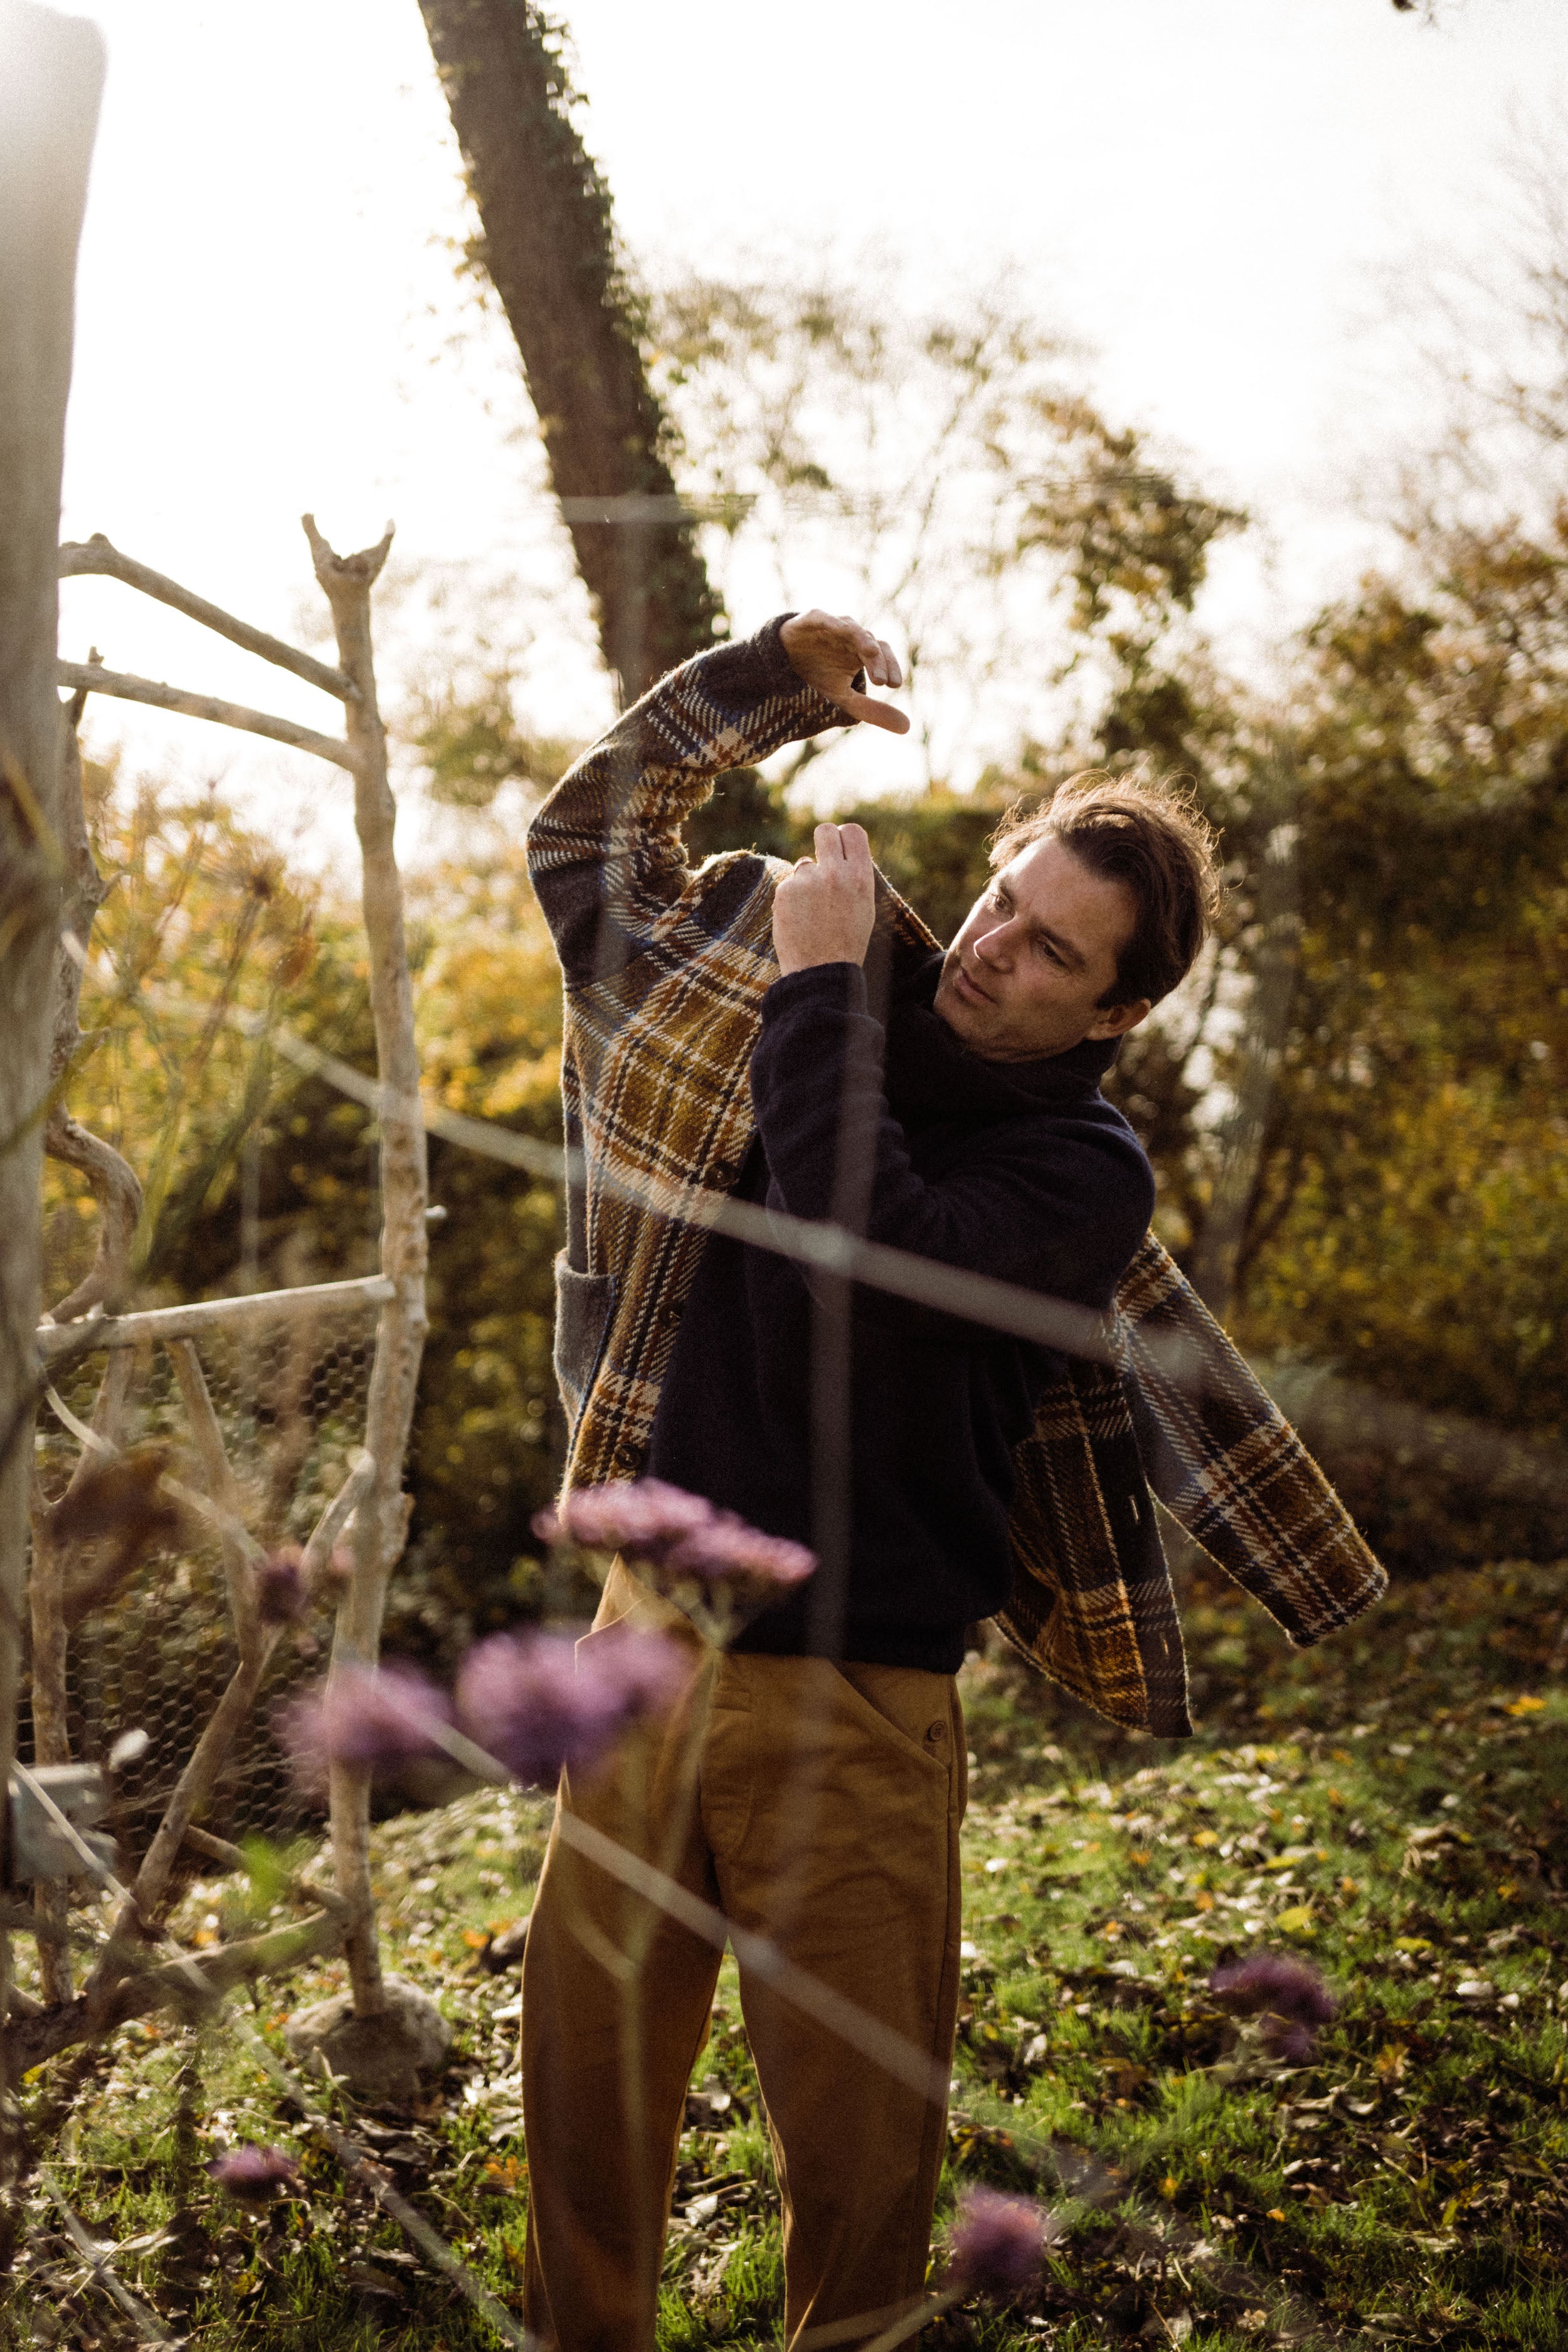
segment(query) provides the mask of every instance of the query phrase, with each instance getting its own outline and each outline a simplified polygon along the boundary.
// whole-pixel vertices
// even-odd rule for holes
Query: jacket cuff
[[[797,739],[833,728],[848,728],[859,724],[804,679],[792,664],[782,642],[782,627],[795,614],[787,611],[773,617],[752,635],[699,656],[709,687],[747,702],[785,698],[796,703],[800,717]]]

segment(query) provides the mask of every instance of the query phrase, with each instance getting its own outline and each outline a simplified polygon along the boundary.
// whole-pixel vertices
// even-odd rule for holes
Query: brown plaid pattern
[[[685,867],[680,830],[719,774],[842,721],[840,713],[791,671],[773,625],[752,640],[701,656],[668,676],[580,761],[545,801],[529,831],[530,870],[563,961],[566,1013],[562,1078],[567,1135],[587,1162],[585,1197],[574,1207],[585,1273],[606,1292],[605,1328],[570,1440],[568,1486],[637,1476],[647,1458],[658,1398],[705,1236],[689,1195],[729,1193],[753,1134],[748,1076],[763,994],[778,971],[771,946],[772,894],[786,866],[750,852]],[[1035,1666],[1115,1721],[1176,1738],[1191,1732],[1181,1633],[1149,1488],[1300,1645],[1320,1640],[1377,1599],[1386,1581],[1331,1486],[1158,1242],[1148,1237],[1118,1297],[1126,1370],[1081,1362],[1043,1399],[1033,1433],[1019,1449],[1012,1533],[1017,1587],[998,1625]],[[910,908],[889,890],[881,911],[899,941],[923,949],[935,943]]]

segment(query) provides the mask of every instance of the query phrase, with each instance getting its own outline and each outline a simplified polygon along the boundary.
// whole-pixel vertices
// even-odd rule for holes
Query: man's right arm
[[[530,876],[552,934],[569,987],[618,970],[646,947],[678,904],[689,880],[681,833],[688,817],[706,800],[718,773],[762,761],[786,743],[847,722],[847,713],[796,671],[781,641],[785,614],[747,639],[700,655],[668,675],[583,756],[544,801],[528,830]]]

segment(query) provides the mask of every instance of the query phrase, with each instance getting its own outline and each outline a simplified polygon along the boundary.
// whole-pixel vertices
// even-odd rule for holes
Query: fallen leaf
[[[1275,1925],[1279,1931],[1289,1935],[1311,1938],[1316,1933],[1316,1922],[1312,1906],[1309,1903],[1291,1906],[1277,1915]]]

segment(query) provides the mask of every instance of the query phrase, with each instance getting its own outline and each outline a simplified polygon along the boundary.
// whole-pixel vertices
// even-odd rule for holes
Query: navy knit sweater
[[[1091,1041],[1037,1064],[989,1064],[969,1052],[931,1009],[942,956],[931,955],[892,989],[886,1026],[870,1013],[862,969],[842,962],[785,975],[767,992],[751,1075],[758,1132],[735,1193],[803,1218],[859,1223],[872,1240],[1103,1310],[1149,1225],[1155,1191],[1151,1168],[1131,1128],[1098,1090],[1116,1045]],[[852,1530],[843,1592],[808,1587],[753,1622],[736,1647],[773,1654],[817,1654],[952,1673],[962,1661],[964,1627],[1004,1604],[1013,1580],[1005,1529],[1013,1489],[1012,1451],[1028,1431],[1041,1390],[1061,1369],[1051,1351],[857,1286],[850,1327]],[[662,1390],[648,1467],[654,1475],[708,1497],[769,1532],[812,1543],[811,1277],[792,1261],[715,1234],[708,1239]],[[858,1201],[835,1191],[840,1133],[858,1139]]]

